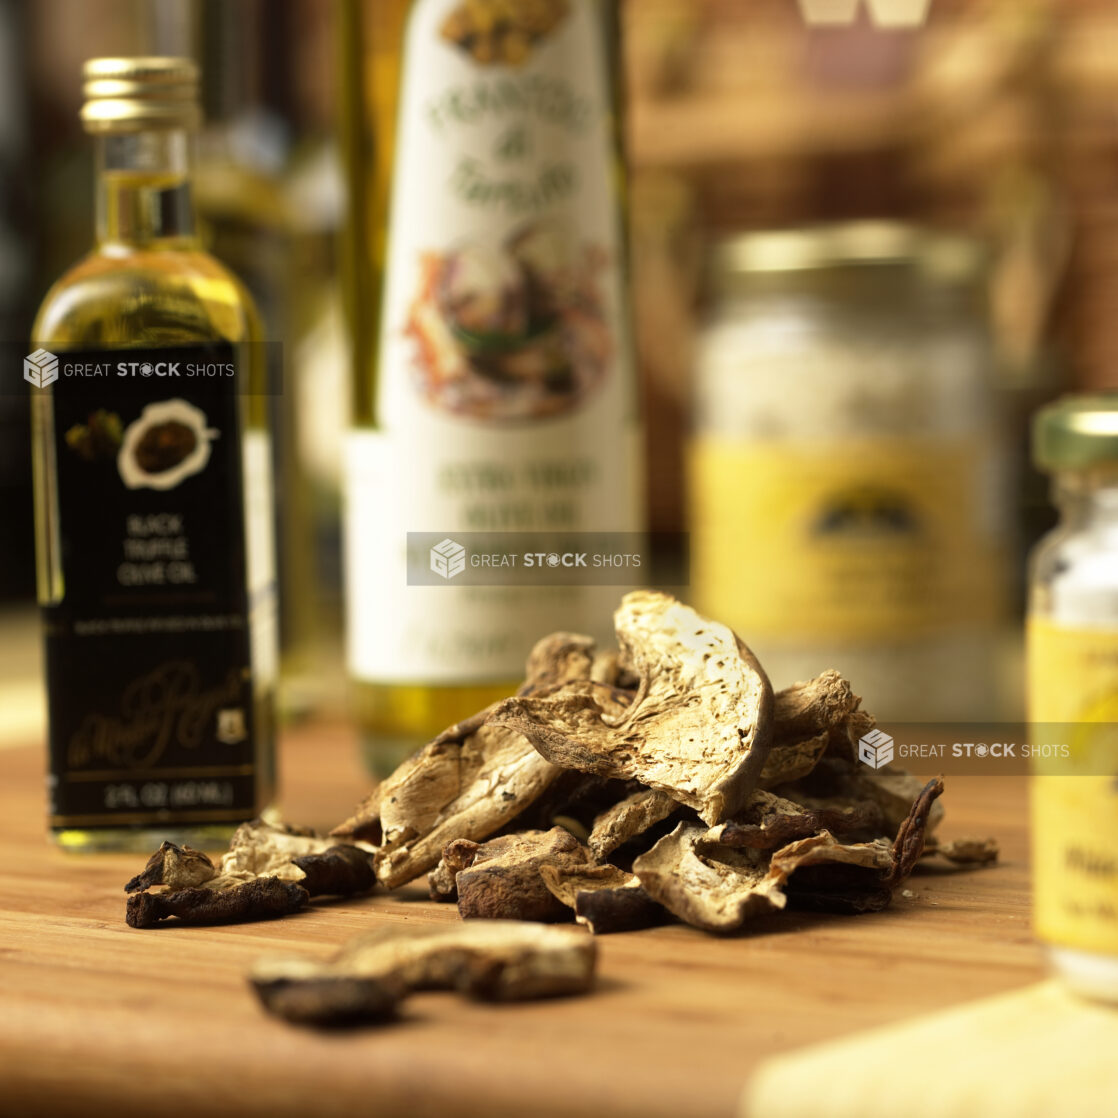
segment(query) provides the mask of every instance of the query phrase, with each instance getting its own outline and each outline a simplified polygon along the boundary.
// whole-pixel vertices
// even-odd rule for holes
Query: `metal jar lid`
[[[1044,471],[1073,470],[1109,463],[1118,463],[1118,391],[1088,395],[1066,396],[1043,408],[1035,417],[1033,428],[1033,457],[1038,467]]]
[[[858,221],[834,224],[739,234],[721,240],[713,257],[714,285],[723,292],[746,287],[765,277],[849,276],[879,276],[887,283],[900,271],[930,288],[975,284],[982,274],[984,255],[980,240],[971,237],[894,221]]]
[[[201,122],[198,94],[198,69],[193,59],[150,56],[140,57],[95,58],[87,61],[83,68],[83,92],[85,101],[80,115],[86,131],[93,133],[124,133],[151,129],[196,128]]]
[[[722,275],[798,272],[848,265],[884,265],[909,262],[914,254],[915,230],[901,223],[868,221],[747,233],[728,238],[719,245],[716,255],[716,267]]]

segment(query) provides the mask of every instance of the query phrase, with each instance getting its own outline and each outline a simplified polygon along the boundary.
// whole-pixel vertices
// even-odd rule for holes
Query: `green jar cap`
[[[1071,469],[1082,469],[1103,463],[1118,463],[1118,391],[1088,395],[1066,396],[1043,408],[1035,417],[1033,428],[1033,457],[1038,468],[1050,472]]]

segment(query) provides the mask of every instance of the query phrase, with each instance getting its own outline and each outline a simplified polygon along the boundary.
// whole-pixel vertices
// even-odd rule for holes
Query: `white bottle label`
[[[407,587],[405,552],[407,532],[502,531],[633,531],[638,528],[634,383],[620,281],[623,261],[615,192],[607,61],[597,6],[592,0],[544,0],[518,5],[421,0],[413,8],[406,35],[378,374],[377,431],[355,431],[348,449],[347,555],[350,671],[361,680],[453,683],[517,678],[533,639],[551,630],[606,627],[617,588]]]

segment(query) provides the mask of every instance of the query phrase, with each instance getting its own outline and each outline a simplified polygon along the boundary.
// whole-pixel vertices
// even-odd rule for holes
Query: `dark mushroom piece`
[[[480,1000],[503,1002],[578,994],[587,991],[593,983],[597,954],[594,939],[575,930],[509,921],[472,921],[443,926],[385,926],[352,939],[331,961],[318,962],[298,956],[260,960],[252,970],[250,982],[267,1011],[296,1023],[318,1025],[382,1019],[394,1015],[399,1001],[411,991],[449,989]]]

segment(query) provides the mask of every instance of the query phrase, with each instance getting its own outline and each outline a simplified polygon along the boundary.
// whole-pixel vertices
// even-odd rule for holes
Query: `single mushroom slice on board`
[[[611,777],[637,780],[695,809],[709,825],[731,817],[742,807],[758,781],[770,742],[773,696],[767,677],[750,651],[726,626],[707,620],[671,596],[650,590],[626,594],[614,618],[622,659],[640,680],[636,695],[627,706],[609,702],[600,690],[564,688],[550,695],[514,697],[501,702],[489,716],[489,723],[521,732],[547,760],[564,767]]]
[[[322,1025],[385,1018],[394,1015],[398,1002],[411,991],[450,989],[478,999],[501,1002],[577,994],[587,991],[593,983],[597,954],[595,940],[581,931],[513,921],[470,921],[441,926],[388,925],[351,939],[330,961],[321,962],[298,956],[261,959],[253,968],[249,979],[266,1010],[295,1023]]]
[[[150,928],[171,917],[177,917],[181,923],[191,925],[214,925],[240,923],[277,918],[297,912],[307,904],[310,894],[300,885],[269,876],[216,887],[193,887],[158,893],[144,891],[129,895],[125,920],[130,927],[141,929]]]

